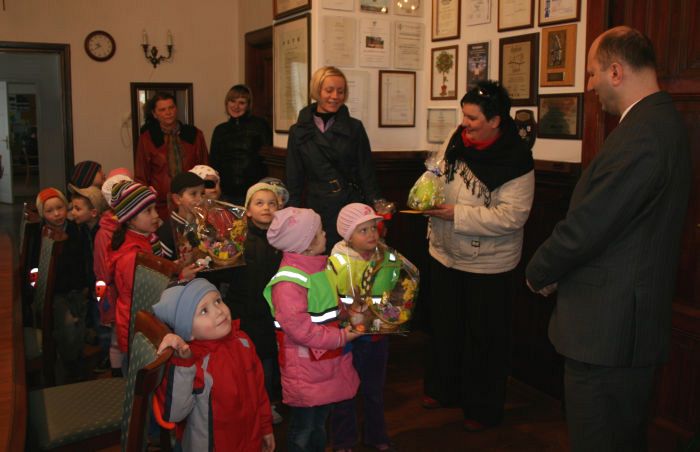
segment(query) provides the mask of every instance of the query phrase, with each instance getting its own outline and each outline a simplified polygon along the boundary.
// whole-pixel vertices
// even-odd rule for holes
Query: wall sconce
[[[170,59],[172,55],[173,45],[173,39],[170,30],[168,30],[167,35],[167,46],[168,52],[167,56],[158,55],[158,50],[156,46],[151,46],[149,50],[148,36],[144,28],[142,35],[142,46],[144,53],[145,58],[156,68],[161,62],[166,61]]]

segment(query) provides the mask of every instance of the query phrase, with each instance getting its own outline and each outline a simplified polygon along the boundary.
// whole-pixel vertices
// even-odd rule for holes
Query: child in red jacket
[[[239,327],[239,320],[232,322],[230,312],[214,285],[202,278],[197,278],[183,286],[167,288],[154,308],[155,315],[174,329],[175,334],[167,334],[159,346],[158,354],[170,346],[176,351],[165,373],[164,379],[156,393],[156,418],[161,422],[185,422],[183,431],[177,430],[184,451],[220,450],[246,452],[273,451],[275,447],[270,406],[264,385],[263,371],[252,341]]]

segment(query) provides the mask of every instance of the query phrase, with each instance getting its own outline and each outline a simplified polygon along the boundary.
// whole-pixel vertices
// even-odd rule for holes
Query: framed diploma
[[[310,14],[305,15],[279,23],[273,25],[273,35],[274,87],[273,93],[274,127],[276,132],[284,133],[288,132],[290,127],[296,120],[299,110],[308,104],[308,89],[310,73]]]
[[[360,18],[359,45],[359,65],[365,67],[391,67],[390,55],[391,22],[383,18]]]
[[[355,66],[356,62],[356,27],[357,29],[356,21],[353,17],[339,16],[322,16],[323,35],[322,42],[324,64],[334,66]]]
[[[344,70],[347,81],[347,90],[348,94],[345,103],[350,112],[351,116],[365,123],[369,121],[368,111],[369,87],[369,72],[365,71],[349,70]]]
[[[542,47],[540,59],[540,86],[574,86],[575,82],[575,67],[577,24],[566,25],[544,28],[542,30]]]
[[[431,50],[431,100],[457,100],[457,94],[458,58],[458,45],[435,48]]]
[[[379,127],[415,127],[416,83],[416,73],[404,71],[379,71]]]
[[[328,9],[348,11],[354,11],[354,0],[322,0],[322,6],[324,9]]]
[[[394,68],[414,70],[421,70],[423,66],[424,56],[424,24],[417,22],[404,22],[398,21],[394,23]]]
[[[535,105],[537,94],[537,71],[538,33],[523,35],[499,39],[499,55],[500,59],[499,70],[499,80],[507,90],[511,98],[513,106],[522,106]]]
[[[571,93],[569,94],[552,94],[539,96],[538,113],[538,128],[537,135],[542,138],[570,139],[574,140],[582,138],[582,125],[583,93]]]
[[[360,10],[362,11],[378,13],[387,14],[388,12],[390,0],[360,0]]]
[[[533,27],[534,23],[534,0],[498,0],[498,32],[528,28]]]
[[[454,39],[460,38],[460,28],[461,6],[460,0],[432,0],[432,32],[431,37],[432,41],[436,41]]]
[[[397,1],[393,11],[398,15],[404,15],[408,16],[421,17],[423,16],[424,4],[425,0],[411,0],[410,2],[406,1]]]
[[[465,4],[466,14],[466,25],[469,26],[490,23],[491,19],[491,0],[466,0]]]
[[[273,0],[273,18],[278,19],[284,17],[303,11],[311,9],[311,0]]]
[[[428,108],[427,129],[427,141],[431,143],[441,143],[445,141],[455,129],[459,122],[458,117],[458,109],[454,108]]]
[[[467,91],[471,90],[478,82],[489,80],[490,58],[490,41],[467,44]]]
[[[538,0],[539,4],[539,11],[538,22],[540,26],[544,26],[579,21],[580,17],[581,4],[581,0]]]

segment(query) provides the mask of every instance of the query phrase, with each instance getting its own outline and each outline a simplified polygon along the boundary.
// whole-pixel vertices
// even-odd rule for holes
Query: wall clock
[[[84,45],[87,55],[95,61],[103,62],[112,58],[116,50],[116,44],[114,38],[109,33],[99,30],[98,31],[94,31],[87,35]]]

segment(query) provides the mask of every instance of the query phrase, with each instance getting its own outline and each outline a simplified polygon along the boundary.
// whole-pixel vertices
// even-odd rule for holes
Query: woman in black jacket
[[[264,119],[252,115],[252,93],[246,85],[235,85],[228,92],[225,98],[226,112],[230,117],[228,121],[220,124],[214,130],[211,140],[210,165],[219,172],[223,199],[238,205],[242,205],[248,188],[267,174],[260,153],[261,147],[271,145],[272,141],[272,135],[271,128]]]
[[[327,252],[341,239],[336,230],[336,219],[341,208],[350,203],[360,202],[372,205],[381,198],[373,164],[369,139],[361,121],[351,117],[344,103],[348,96],[346,76],[336,67],[327,66],[316,70],[310,83],[310,95],[316,102],[302,109],[295,124],[290,128],[286,162],[286,182],[290,196],[288,206],[300,206],[303,190],[306,185],[306,206],[320,214],[327,239]]]

